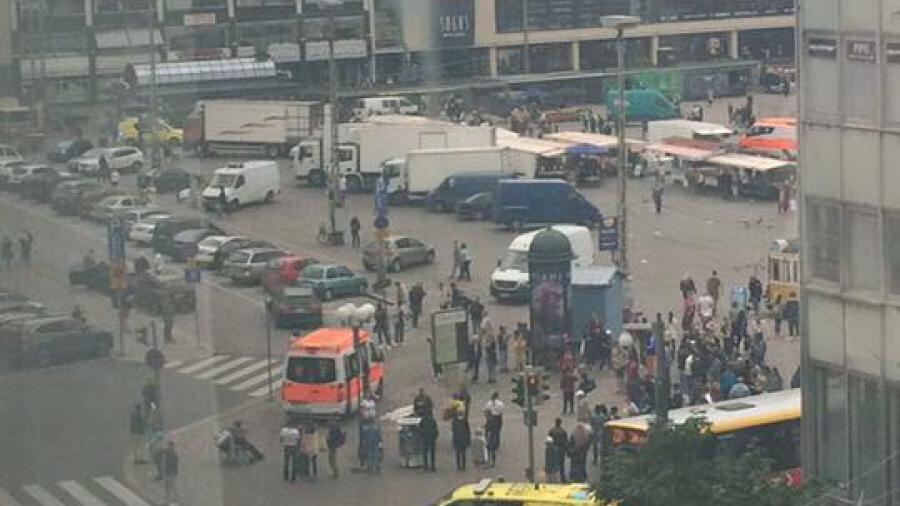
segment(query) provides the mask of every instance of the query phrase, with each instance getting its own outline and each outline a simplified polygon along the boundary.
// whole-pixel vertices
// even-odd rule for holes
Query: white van
[[[396,96],[387,96],[385,97],[368,97],[359,99],[356,104],[353,110],[356,117],[365,118],[374,115],[392,114],[415,115],[420,113],[418,105],[414,104],[404,97]]]
[[[499,260],[498,265],[491,275],[490,286],[491,295],[497,299],[522,300],[528,300],[530,296],[530,291],[528,265],[528,253],[532,240],[542,230],[536,230],[518,236],[512,240],[503,258]],[[584,226],[572,225],[552,225],[553,229],[562,233],[569,239],[575,257],[572,261],[572,267],[581,267],[593,265],[595,261],[595,248],[590,229]]]
[[[272,201],[280,191],[280,173],[275,161],[256,160],[236,163],[229,163],[226,167],[215,169],[212,180],[202,193],[204,209],[211,210],[217,208],[221,191],[224,190],[228,206],[232,209],[251,203]]]

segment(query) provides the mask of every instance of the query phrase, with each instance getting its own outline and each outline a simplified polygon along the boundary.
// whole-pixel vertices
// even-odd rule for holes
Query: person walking
[[[380,474],[380,469],[383,450],[383,440],[380,428],[376,421],[367,421],[363,426],[361,432],[361,439],[363,451],[365,468],[369,474]]]
[[[472,382],[474,383],[478,382],[483,351],[481,337],[480,333],[474,333],[469,340],[469,365],[468,370],[473,371]]]
[[[564,369],[561,375],[560,385],[563,401],[562,414],[574,414],[574,399],[577,377],[571,369]]]
[[[459,250],[460,260],[460,267],[458,280],[463,281],[461,280],[471,281],[471,276],[470,267],[472,260],[472,256],[470,251],[468,248],[466,243],[462,243]]]
[[[695,284],[693,280],[687,272],[679,283],[679,286],[683,299],[687,299],[691,295],[696,294],[696,288]]]
[[[424,299],[426,295],[422,282],[418,280],[410,290],[408,295],[410,312],[411,323],[413,328],[418,328],[419,317],[420,317],[422,310]]]
[[[722,283],[718,275],[716,270],[713,270],[711,275],[706,282],[706,289],[707,293],[713,300],[713,316],[716,316],[718,311],[718,305],[722,292]]]
[[[359,248],[361,244],[360,235],[361,224],[357,216],[353,216],[350,221],[349,226],[351,234],[351,248]]]
[[[436,442],[439,434],[438,425],[430,410],[423,413],[418,426],[420,436],[422,441],[423,463],[423,467],[424,471],[436,472],[435,456]]]
[[[461,262],[461,253],[459,241],[455,240],[453,241],[452,262],[450,276],[451,280],[456,278],[460,274]]]
[[[605,404],[595,405],[593,416],[592,414],[590,422],[593,438],[592,436],[593,465],[599,464],[599,457],[605,448],[601,447],[603,438],[603,434],[605,430],[605,424],[609,419],[608,410]]]
[[[217,218],[222,219],[228,212],[228,202],[226,193],[224,187],[219,187],[219,193],[217,197],[216,206]]]
[[[171,505],[177,504],[177,478],[179,471],[179,458],[174,445],[174,441],[169,441],[162,453],[162,457],[164,496],[164,504]]]
[[[174,341],[173,334],[175,311],[171,301],[168,297],[163,297],[160,303],[160,311],[163,322],[163,335],[165,343],[173,343]]]
[[[396,303],[398,310],[402,311],[407,304],[408,296],[408,290],[405,284],[398,280],[395,283],[395,295]]]
[[[485,359],[488,375],[488,383],[491,384],[496,383],[497,366],[499,361],[498,356],[498,350],[496,338],[489,336],[487,342],[484,346]]]
[[[13,242],[8,236],[4,236],[0,245],[0,256],[6,268],[9,269],[11,268],[14,256],[13,247]]]
[[[457,471],[466,471],[466,466],[467,451],[471,443],[471,433],[469,424],[465,413],[461,413],[457,412],[454,417],[451,424],[452,440],[452,445],[454,449]]]
[[[346,441],[346,434],[341,430],[340,426],[336,421],[332,421],[328,427],[327,444],[328,460],[331,471],[332,479],[337,479],[339,476],[339,469],[337,461],[337,450],[344,445]]]
[[[747,289],[749,296],[749,301],[755,313],[759,313],[759,306],[761,302],[763,293],[763,287],[761,282],[756,275],[751,275],[748,281]]]
[[[405,336],[405,325],[406,315],[402,308],[398,307],[395,317],[394,324],[394,341],[397,346],[401,346],[404,342]]]
[[[560,477],[560,459],[559,450],[552,437],[548,436],[545,441],[545,449],[544,472],[547,482],[552,483],[559,483],[562,481]]]
[[[496,338],[498,357],[499,373],[508,373],[508,360],[509,338],[506,327],[503,325],[499,325]]]
[[[663,188],[661,183],[657,182],[654,186],[651,193],[652,201],[653,201],[656,214],[660,214],[662,209],[663,192]]]
[[[141,404],[135,404],[133,410],[129,416],[129,431],[132,444],[133,464],[147,464],[146,453],[146,425],[144,415],[142,409]]]
[[[389,327],[389,317],[386,306],[378,301],[374,315],[374,332],[380,345],[386,345],[387,347],[391,347],[391,337]]]
[[[498,392],[493,392],[490,400],[485,405],[484,411],[487,423],[495,426],[499,436],[503,423],[503,413],[505,406],[501,400]]]
[[[24,232],[23,236],[19,238],[20,251],[20,255],[22,260],[25,264],[30,264],[31,256],[33,245],[34,238],[31,232],[27,228]]]
[[[555,418],[554,427],[547,433],[554,447],[554,455],[556,459],[560,483],[566,483],[565,465],[565,461],[568,445],[568,434],[562,426],[562,418]]]
[[[799,335],[800,303],[796,293],[792,292],[784,306],[784,317],[788,324],[788,334],[789,338],[793,338]]]
[[[146,420],[149,420],[149,413],[158,405],[159,399],[159,390],[153,378],[148,378],[142,388],[141,393],[143,401],[143,411],[148,417]]]
[[[489,416],[486,421],[484,430],[485,434],[485,445],[487,453],[487,468],[496,468],[497,456],[500,444],[500,424],[502,424],[502,417]]]
[[[513,348],[515,368],[515,372],[522,372],[525,367],[527,359],[528,344],[522,333],[518,330],[514,331],[513,344]]]
[[[776,336],[780,336],[781,332],[782,324],[784,317],[784,304],[782,300],[782,296],[778,295],[775,299],[771,306],[771,310],[773,319],[774,327],[774,331]]]
[[[286,424],[280,431],[279,436],[279,440],[283,450],[283,480],[288,481],[295,482],[298,473],[299,457],[299,447],[301,439],[301,434],[298,428],[290,424]]]

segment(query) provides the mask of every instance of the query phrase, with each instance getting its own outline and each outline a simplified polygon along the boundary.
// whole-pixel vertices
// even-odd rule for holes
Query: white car
[[[138,222],[145,221],[153,217],[162,215],[171,216],[169,212],[150,204],[148,205],[129,210],[125,212],[121,215],[125,226],[130,229],[130,226]]]
[[[123,172],[139,172],[145,163],[143,155],[139,148],[128,146],[109,148],[94,148],[86,152],[79,157],[69,161],[67,166],[70,171],[85,174],[95,174],[102,168]]]
[[[142,198],[129,195],[112,195],[104,198],[92,207],[89,215],[92,220],[106,223],[112,217],[119,216],[130,210],[146,206],[148,202]]]
[[[11,146],[3,144],[0,144],[0,163],[4,162],[13,161],[24,161],[24,159],[19,153],[16,149]]]
[[[11,173],[14,169],[18,167],[22,167],[28,165],[27,161],[15,159],[0,159],[0,185],[5,185],[9,180]]]
[[[161,214],[157,215],[153,215],[144,220],[134,223],[131,227],[128,233],[129,240],[140,245],[144,245],[146,246],[151,244],[156,226],[161,221],[171,218],[171,215],[165,214]]]
[[[53,171],[51,167],[41,164],[30,164],[25,163],[9,167],[6,172],[6,184],[10,187],[21,185],[24,178],[32,174]]]

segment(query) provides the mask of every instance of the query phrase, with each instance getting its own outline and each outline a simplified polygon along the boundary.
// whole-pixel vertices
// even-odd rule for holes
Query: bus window
[[[755,452],[761,457],[771,462],[772,471],[782,471],[800,467],[800,420],[793,420],[775,424],[723,434],[718,437],[717,451],[722,455],[732,457],[737,457],[750,452]]]
[[[769,277],[771,281],[781,281],[780,267],[778,259],[769,259],[769,271],[770,269]]]

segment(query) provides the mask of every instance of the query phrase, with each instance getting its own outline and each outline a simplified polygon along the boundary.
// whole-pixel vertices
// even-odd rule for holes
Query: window
[[[848,474],[848,429],[845,416],[848,408],[846,381],[843,373],[827,369],[819,366],[815,366],[814,373],[814,380],[817,384],[814,391],[819,398],[815,401],[815,434],[818,439],[816,446],[817,450],[816,462],[818,474],[825,483],[846,482]]]
[[[340,274],[337,269],[333,268],[332,269],[328,269],[326,277],[329,279],[334,279],[340,277]]]
[[[311,267],[307,267],[304,273],[304,277],[311,279],[321,279],[324,273],[324,269],[321,267],[313,266]]]
[[[344,358],[344,366],[346,373],[346,380],[350,380],[359,376],[359,363],[358,354],[354,352]]]
[[[889,292],[896,295],[900,295],[900,214],[886,214],[884,225],[884,248],[888,265],[887,264],[889,286],[888,287]]]
[[[808,258],[810,274],[814,277],[829,281],[840,282],[840,211],[838,206],[812,202],[808,202],[809,249]]]
[[[499,33],[521,31],[523,27],[524,5],[524,0],[495,0],[495,8],[496,30]]]
[[[877,215],[873,212],[869,212],[852,209],[848,209],[845,215],[845,237],[847,257],[849,282],[849,288],[874,291],[880,289],[881,269],[881,249],[879,242]]]
[[[882,401],[884,397],[876,382],[856,377],[850,377],[850,409],[852,433],[851,452],[850,456],[852,475],[856,478],[853,482],[852,497],[859,497],[862,493],[866,497],[876,498],[883,495],[885,467],[885,449],[882,439],[884,433]]]
[[[288,380],[297,383],[307,383],[320,384],[331,383],[336,380],[335,360],[328,358],[304,357],[293,357],[289,359],[286,370],[286,376]]]

